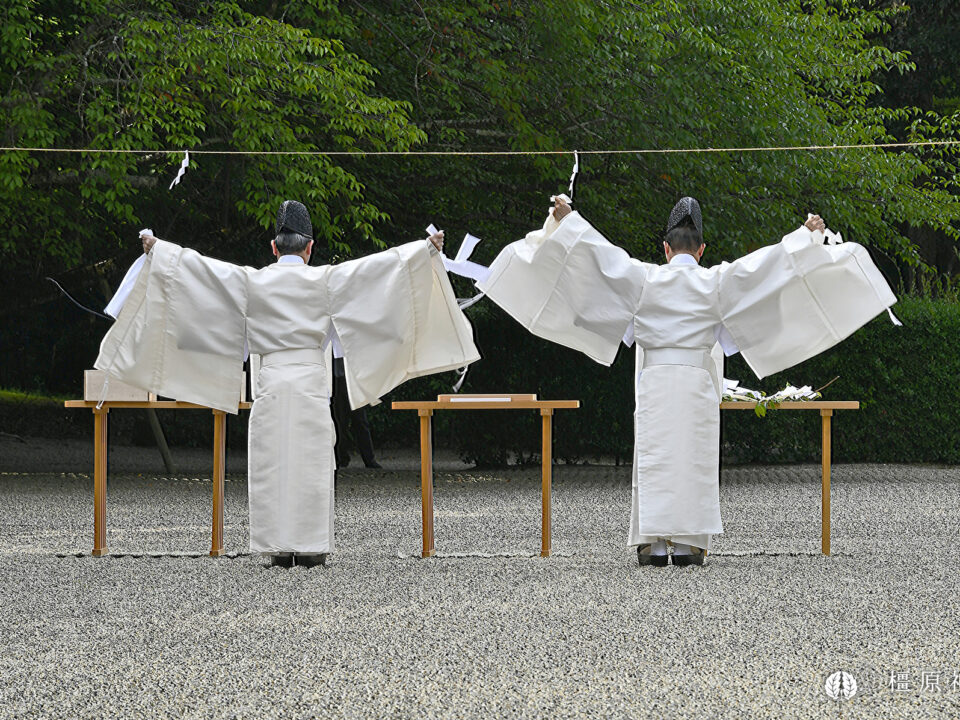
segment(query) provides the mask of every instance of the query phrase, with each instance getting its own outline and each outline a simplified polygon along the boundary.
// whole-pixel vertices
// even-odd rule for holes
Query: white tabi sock
[[[667,553],[667,548],[665,540],[661,539],[651,544],[651,555],[656,556],[665,556]]]
[[[681,543],[674,543],[674,555],[691,555],[691,549],[690,545]]]

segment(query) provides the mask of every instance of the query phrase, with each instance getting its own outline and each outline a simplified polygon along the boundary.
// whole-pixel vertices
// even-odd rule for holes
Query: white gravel
[[[627,717],[754,718],[957,718],[960,712],[960,630],[957,598],[960,536],[960,468],[885,466],[834,467],[834,557],[819,555],[819,467],[726,468],[720,493],[726,529],[703,568],[640,568],[624,545],[629,507],[629,468],[557,466],[554,491],[554,557],[539,558],[539,475],[536,471],[484,472],[456,468],[436,474],[437,558],[420,559],[419,478],[411,462],[380,472],[348,469],[337,481],[337,551],[326,568],[282,570],[247,555],[246,489],[242,470],[227,477],[225,542],[233,557],[209,558],[210,481],[201,471],[175,480],[133,473],[118,465],[110,479],[108,507],[110,557],[92,558],[92,481],[88,474],[6,472],[0,483],[0,717],[383,718],[614,718]],[[832,701],[823,690],[826,677],[839,669],[854,674],[859,692],[849,701]],[[939,690],[922,690],[923,673],[938,673]],[[890,689],[891,673],[911,684],[907,690]]]

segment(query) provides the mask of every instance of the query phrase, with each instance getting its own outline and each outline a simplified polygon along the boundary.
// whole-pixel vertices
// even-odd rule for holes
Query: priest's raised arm
[[[760,379],[800,363],[836,345],[896,302],[895,295],[863,246],[850,242],[826,244],[823,230],[802,225],[775,245],[762,248],[731,263],[719,266],[719,297],[722,323],[748,364]]]
[[[127,383],[163,395],[236,414],[241,394],[248,284],[252,269],[205,257],[192,250],[148,236],[144,241],[146,258],[133,286],[117,316],[117,320],[104,337],[94,366]]]
[[[715,334],[728,356],[739,351],[759,378],[787,369],[834,346],[896,302],[896,297],[864,247],[854,243],[825,244],[823,230],[802,225],[779,241],[734,261],[707,269],[716,274],[718,309]],[[624,332],[632,336],[634,316],[642,319],[656,309],[641,301],[648,274],[655,265],[630,258],[626,252],[608,242],[585,218],[560,202],[563,214],[559,221],[552,210],[542,228],[505,247],[490,266],[490,278],[477,286],[492,300],[534,334],[583,352],[601,364],[611,365]]]
[[[330,317],[343,351],[348,392],[352,408],[378,403],[381,396],[408,379],[463,367],[479,359],[469,324],[459,307],[437,247],[431,242],[418,241],[403,245],[356,260],[329,267],[326,284]]]
[[[553,208],[542,228],[528,233],[526,237],[505,247],[490,266],[490,277],[477,285],[488,297],[535,335],[583,352],[601,364],[610,365],[616,356],[618,345],[634,318],[643,289],[646,274],[653,265],[632,259],[624,250],[610,243],[577,212],[573,211],[558,220]]]

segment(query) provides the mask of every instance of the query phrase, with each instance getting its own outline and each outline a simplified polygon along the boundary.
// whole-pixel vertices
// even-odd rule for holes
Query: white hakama
[[[332,553],[334,549],[334,430],[326,388],[327,374],[322,351],[300,349],[274,352],[263,356],[257,382],[258,393],[250,413],[248,440],[248,486],[250,517],[250,552],[267,552]]]
[[[711,534],[723,533],[719,504],[719,400],[711,374],[705,368],[678,364],[646,366],[636,384],[635,437],[632,477],[632,498],[628,545],[651,543],[660,538],[706,548]]]

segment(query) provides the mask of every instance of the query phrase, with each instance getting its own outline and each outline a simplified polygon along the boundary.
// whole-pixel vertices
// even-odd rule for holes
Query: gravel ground
[[[177,451],[178,477],[166,478],[154,450],[112,448],[108,511],[110,558],[92,558],[92,455],[89,446],[0,439],[0,717],[396,718],[471,717],[957,718],[960,712],[960,630],[957,599],[960,468],[849,465],[834,467],[833,557],[819,556],[819,467],[810,466],[725,468],[721,496],[726,529],[703,568],[640,568],[624,545],[629,506],[629,468],[557,466],[554,474],[554,556],[539,558],[539,477],[536,471],[481,472],[440,456],[435,489],[437,558],[420,559],[420,505],[416,454],[380,453],[386,471],[345,470],[337,480],[337,551],[326,568],[282,570],[247,555],[246,492],[242,453],[230,451],[224,540],[230,557],[209,559],[209,453]],[[826,677],[838,669],[853,673],[859,689],[850,701],[831,700],[823,690]]]

